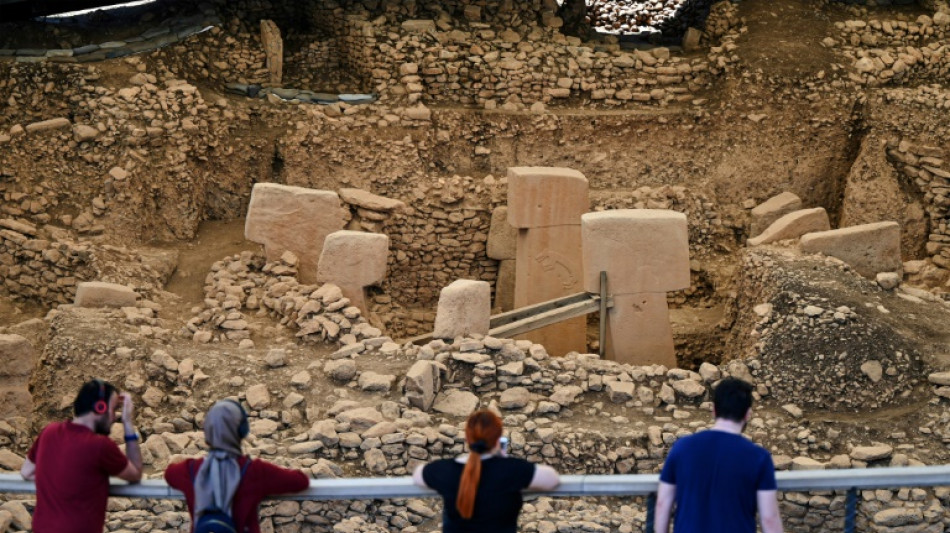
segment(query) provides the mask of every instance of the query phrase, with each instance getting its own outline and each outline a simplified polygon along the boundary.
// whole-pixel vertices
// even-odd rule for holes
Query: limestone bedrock
[[[389,253],[390,240],[387,235],[347,230],[342,230],[329,234],[325,239],[317,270],[317,280],[322,283],[333,283],[339,286],[344,296],[364,313],[368,311],[366,304],[365,288],[380,282],[385,278]]]
[[[513,167],[508,169],[508,222],[518,230],[516,249],[514,307],[518,308],[570,295],[581,291],[582,282],[581,243],[580,229],[581,215],[589,209],[589,185],[585,175],[573,169],[550,167]],[[583,316],[527,333],[522,337],[544,346],[550,355],[560,356],[572,351],[586,352],[586,321]]]
[[[443,288],[440,294],[434,328],[433,337],[439,339],[452,339],[463,336],[469,336],[474,334],[487,335],[490,327],[491,301],[491,288],[489,283],[485,281],[465,280],[457,280]]]
[[[293,253],[299,258],[298,277],[303,284],[316,282],[318,263],[326,237],[331,233],[343,229],[347,215],[336,192],[269,183],[258,183],[253,186],[245,227],[245,238],[263,245],[268,261],[277,261],[286,250]]]
[[[609,359],[637,365],[660,364],[675,368],[676,360],[665,292],[687,288],[690,284],[688,234],[686,214],[668,210],[624,209],[582,215],[584,290],[593,293],[600,293],[600,271],[607,272],[608,295],[613,296],[613,305],[607,316],[605,356]]]

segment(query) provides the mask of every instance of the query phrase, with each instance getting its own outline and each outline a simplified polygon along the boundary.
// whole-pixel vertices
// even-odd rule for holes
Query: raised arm
[[[658,487],[654,518],[654,533],[668,533],[673,504],[675,500],[675,496],[676,486],[672,484],[661,481]]]
[[[128,462],[125,467],[117,476],[122,479],[131,483],[136,483],[141,480],[143,473],[143,462],[140,447],[139,439],[134,426],[134,408],[133,401],[130,394],[126,392],[120,395],[123,403],[122,410],[122,421],[124,429],[126,448],[126,455]]]
[[[763,533],[783,533],[783,527],[776,495],[776,491],[772,490],[766,491],[757,491],[757,504]]]

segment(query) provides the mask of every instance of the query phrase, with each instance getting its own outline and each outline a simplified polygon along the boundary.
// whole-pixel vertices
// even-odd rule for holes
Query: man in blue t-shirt
[[[758,510],[763,533],[781,533],[783,529],[776,496],[776,484],[773,461],[769,452],[741,435],[751,415],[753,385],[734,378],[728,378],[721,381],[714,391],[714,412],[715,422],[712,428],[678,440],[671,449],[661,473],[655,511],[655,533],[668,533],[673,504],[676,503],[674,533],[756,533],[755,517]]]

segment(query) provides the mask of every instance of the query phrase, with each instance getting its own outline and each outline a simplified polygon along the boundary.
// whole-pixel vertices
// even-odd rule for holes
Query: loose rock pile
[[[847,295],[852,291],[865,294],[881,291],[879,287],[855,274],[848,266],[833,259],[811,260],[796,259],[785,253],[750,249],[744,256],[735,309],[739,323],[751,326],[751,330],[734,324],[731,335],[741,344],[746,336],[749,356],[759,357],[769,378],[766,382],[777,401],[834,409],[876,408],[902,401],[917,390],[922,367],[919,354],[913,345],[888,334],[890,327],[881,317],[890,312],[884,305],[859,308],[845,302],[866,300],[866,297]],[[822,278],[832,280],[848,288],[835,296],[836,301],[823,294],[819,282]]]

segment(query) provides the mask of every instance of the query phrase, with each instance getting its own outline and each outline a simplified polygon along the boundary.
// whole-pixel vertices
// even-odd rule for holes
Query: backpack
[[[193,533],[237,533],[237,529],[229,512],[215,508],[210,508],[197,517],[196,516]],[[195,480],[194,462],[189,462],[188,467],[190,478],[193,485]],[[249,459],[241,470],[240,480],[242,481],[245,474],[252,461]]]

